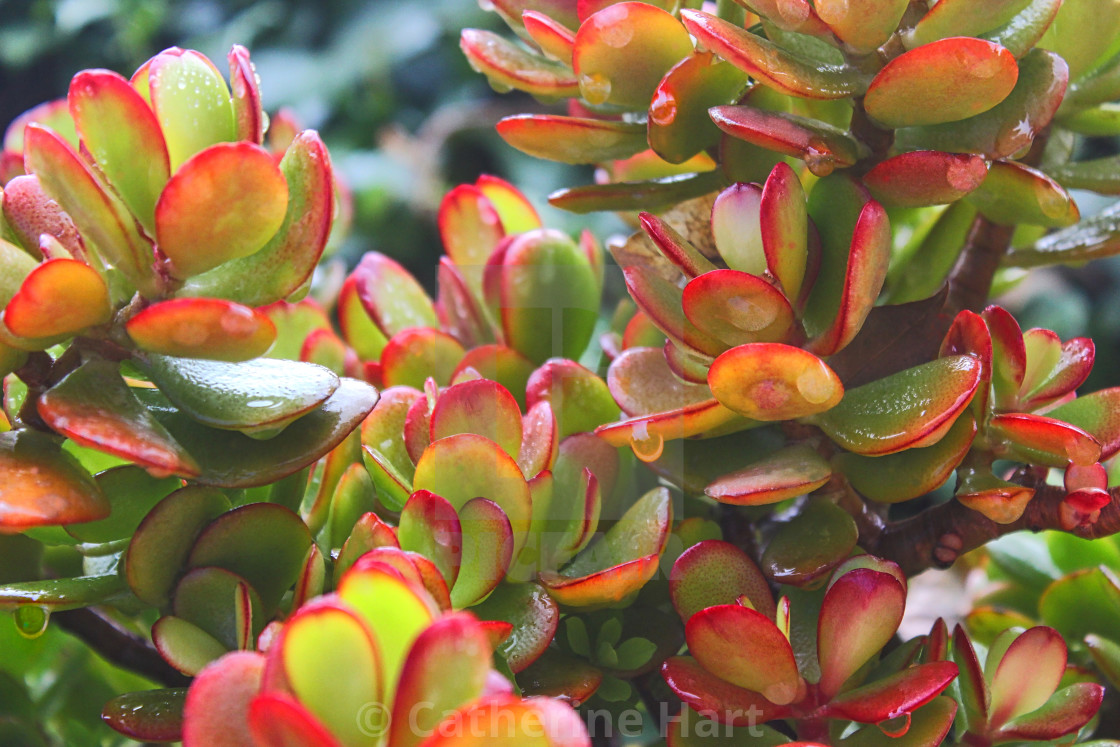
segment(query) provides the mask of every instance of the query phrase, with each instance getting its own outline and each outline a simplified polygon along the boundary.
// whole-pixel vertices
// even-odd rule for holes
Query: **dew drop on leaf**
[[[657,125],[665,127],[671,125],[674,121],[676,117],[678,109],[676,98],[670,93],[664,90],[658,90],[654,97],[649,110],[649,115],[652,122]]]
[[[728,301],[728,305],[733,314],[734,324],[741,329],[753,332],[761,331],[773,324],[778,314],[778,306],[759,304],[746,297],[734,297]]]
[[[824,178],[833,172],[835,164],[831,151],[826,144],[814,137],[809,142],[804,159],[807,166],[811,173],[820,178]]]
[[[17,631],[23,637],[29,639],[36,639],[46,631],[49,621],[49,609],[38,605],[22,605],[13,612],[13,618],[15,622]]]
[[[631,441],[631,448],[636,457],[644,462],[652,462],[661,456],[664,446],[664,438],[659,434],[647,435],[645,423],[643,423],[635,428]]]
[[[597,73],[581,76],[579,80],[580,91],[587,102],[593,105],[599,105],[605,103],[609,97],[611,92],[611,82],[606,76]]]
[[[797,376],[796,383],[797,390],[806,401],[816,404],[827,401],[834,394],[835,388],[832,380],[827,371],[816,365],[808,367]]]

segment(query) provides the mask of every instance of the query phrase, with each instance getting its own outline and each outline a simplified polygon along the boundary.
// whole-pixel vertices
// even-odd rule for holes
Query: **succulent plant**
[[[498,90],[518,89],[567,108],[503,118],[497,131],[509,144],[538,157],[597,166],[596,183],[555,192],[549,201],[570,211],[615,210],[636,232],[607,242],[546,228],[528,196],[488,174],[449,191],[435,216],[443,249],[431,294],[399,258],[369,251],[349,271],[313,272],[347,227],[349,202],[320,139],[284,111],[268,121],[247,51],[233,47],[229,83],[199,52],[169,48],[128,78],[99,69],[75,75],[67,98],[31,109],[8,127],[0,154],[0,372],[4,380],[0,443],[0,599],[25,638],[41,637],[52,619],[144,682],[117,682],[102,719],[129,738],[199,745],[591,745],[596,713],[620,722],[636,714],[671,747],[711,744],[925,745],[1071,741],[1091,737],[1107,684],[1120,683],[1115,542],[1120,523],[1116,494],[1120,387],[1082,392],[1097,353],[1090,339],[1023,327],[989,297],[1035,266],[1079,262],[1120,252],[1115,206],[1084,219],[1069,189],[1119,194],[1115,157],[1084,161],[1077,136],[1118,135],[1120,5],[1079,0],[742,0],[736,3],[494,0],[517,42],[488,31],[464,31],[461,48]],[[1000,583],[950,636],[944,621],[919,638],[899,639],[910,578],[1021,529],[1052,531],[1038,540],[1007,536],[971,557]],[[37,739],[26,711],[31,689],[0,676],[0,738]]]

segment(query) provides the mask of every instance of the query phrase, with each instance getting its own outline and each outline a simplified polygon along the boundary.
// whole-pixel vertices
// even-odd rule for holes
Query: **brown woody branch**
[[[1039,484],[1022,517],[1011,524],[998,524],[955,500],[951,500],[908,519],[888,524],[876,538],[861,538],[861,546],[871,553],[897,562],[908,577],[930,568],[947,568],[961,555],[1006,534],[1024,530],[1036,532],[1051,529],[1061,529],[1060,506],[1067,492],[1062,487]],[[1089,540],[1120,533],[1120,486],[1111,490],[1111,502],[1103,508],[1097,521],[1093,525],[1075,528],[1071,533]]]

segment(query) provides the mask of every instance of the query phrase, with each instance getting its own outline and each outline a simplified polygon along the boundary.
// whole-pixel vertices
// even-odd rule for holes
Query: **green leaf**
[[[193,50],[171,49],[152,58],[148,72],[148,83],[152,106],[167,142],[171,171],[176,171],[182,163],[195,154],[216,143],[233,141],[238,138],[229,90],[221,75],[210,60]]]
[[[146,369],[162,392],[181,410],[202,424],[221,429],[268,433],[282,428],[325,402],[339,387],[339,378],[326,368],[314,364],[265,358],[235,363],[151,355],[147,359]]]

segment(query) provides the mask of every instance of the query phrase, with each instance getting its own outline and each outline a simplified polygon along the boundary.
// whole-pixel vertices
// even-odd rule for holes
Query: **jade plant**
[[[595,167],[595,183],[563,188],[548,199],[561,210],[618,213],[618,236],[547,228],[530,195],[491,174],[449,190],[434,216],[443,251],[429,289],[396,257],[369,251],[342,278],[315,271],[344,233],[352,206],[320,138],[285,113],[266,116],[249,52],[234,46],[227,76],[198,51],[168,48],[127,77],[102,69],[77,73],[65,98],[33,108],[8,126],[0,156],[0,371],[4,384],[0,429],[0,602],[29,646],[57,626],[105,659],[115,675],[97,726],[65,724],[40,683],[67,676],[26,665],[24,683],[0,677],[0,742],[55,745],[79,729],[98,744],[181,741],[186,747],[531,744],[898,745],[1061,743],[1115,737],[1112,689],[1120,685],[1120,505],[1120,387],[1083,391],[1096,357],[1093,340],[1020,325],[1006,292],[1035,267],[1089,262],[1120,252],[1116,206],[1082,217],[1096,195],[1120,194],[1118,156],[1084,160],[1083,139],[1120,136],[1120,5],[1082,0],[747,0],[727,1],[493,0],[510,33],[464,30],[461,50],[497,90],[531,93],[541,106],[497,122],[499,136],[530,156]],[[962,620],[911,592],[919,573],[957,565],[993,581]],[[908,609],[938,621],[922,636],[903,620]]]

